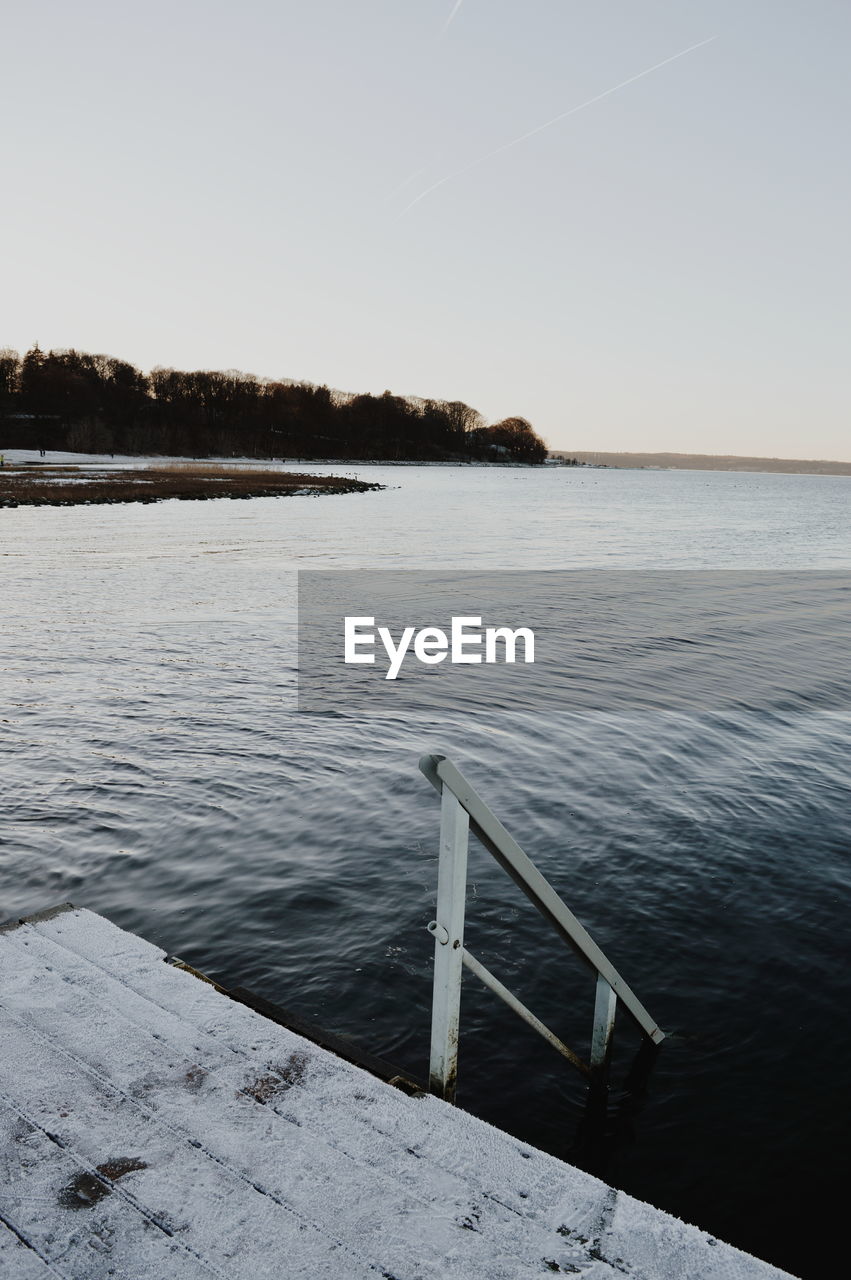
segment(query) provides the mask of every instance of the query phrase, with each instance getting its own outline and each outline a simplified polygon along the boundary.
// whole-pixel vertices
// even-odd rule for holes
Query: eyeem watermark
[[[423,665],[434,666],[447,660],[454,665],[491,664],[502,663],[513,664],[518,661],[518,649],[522,650],[522,662],[535,663],[535,635],[531,628],[482,627],[482,616],[453,616],[448,630],[435,626],[421,627],[405,626],[396,640],[389,627],[377,626],[375,616],[345,616],[344,621],[344,660],[346,664],[375,664],[378,659],[377,653],[381,648],[388,661],[385,680],[396,680],[406,658],[410,656]]]
[[[851,704],[851,595],[848,571],[636,570],[303,570],[299,571],[298,710],[356,717],[371,715],[403,716],[421,728],[468,715],[545,714],[673,712],[691,716],[743,705],[812,711],[823,708],[845,714]]]

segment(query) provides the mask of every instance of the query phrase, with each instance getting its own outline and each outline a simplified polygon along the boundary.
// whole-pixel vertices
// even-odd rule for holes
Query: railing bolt
[[[433,919],[427,926],[428,931],[435,936],[436,940],[442,945],[448,944],[450,936],[446,928]]]

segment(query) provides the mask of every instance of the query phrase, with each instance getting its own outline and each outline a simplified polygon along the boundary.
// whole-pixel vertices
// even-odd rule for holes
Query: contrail
[[[426,168],[420,168],[412,173],[395,186],[388,194],[388,198],[397,194],[421,175],[426,172]]]
[[[442,29],[441,35],[445,33],[448,29],[455,18],[461,7],[463,0],[456,0],[455,4],[446,21]]]
[[[484,154],[460,169],[447,175],[427,188],[404,208],[398,216],[403,216],[434,191],[451,180],[464,175],[477,166],[540,133],[566,118],[579,112],[682,57],[714,41],[719,37],[713,36],[690,46],[647,68],[602,92],[563,112],[544,123]]]

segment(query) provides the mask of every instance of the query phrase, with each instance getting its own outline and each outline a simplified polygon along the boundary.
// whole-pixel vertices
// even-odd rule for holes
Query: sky
[[[118,356],[142,367],[232,369],[356,390],[467,401],[489,420],[524,415],[555,449],[700,452],[851,460],[849,393],[851,170],[849,163],[851,5],[843,0],[410,0],[74,0],[5,0],[3,22],[0,346],[80,349]]]

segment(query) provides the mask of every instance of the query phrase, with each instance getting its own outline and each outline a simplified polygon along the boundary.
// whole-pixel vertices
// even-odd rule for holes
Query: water
[[[392,486],[383,494],[0,512],[0,744],[3,748],[0,907],[3,918],[69,899],[103,913],[226,982],[244,984],[422,1075],[427,1061],[437,800],[415,765],[422,751],[446,751],[463,767],[670,1034],[643,1097],[617,1091],[601,1141],[589,1142],[581,1078],[471,979],[463,999],[460,1104],[536,1144],[587,1164],[612,1182],[804,1277],[826,1271],[837,1173],[847,1148],[848,980],[843,948],[849,883],[849,707],[719,709],[709,697],[686,712],[611,715],[448,706],[425,719],[343,705],[327,716],[295,713],[295,572],[298,568],[563,569],[849,569],[849,480],[844,477],[552,470],[358,467],[357,474]],[[594,983],[485,854],[473,852],[468,946],[577,1049],[586,1049]],[[616,1080],[623,1076],[639,1043],[627,1020],[618,1025]]]

